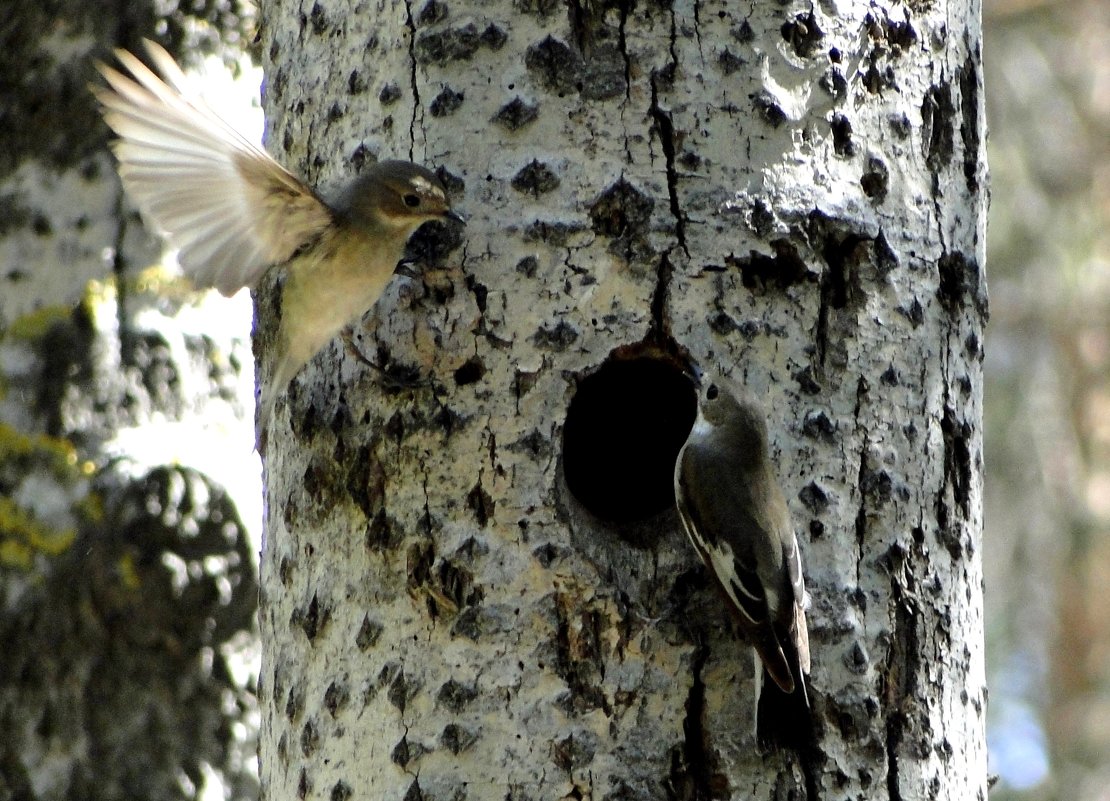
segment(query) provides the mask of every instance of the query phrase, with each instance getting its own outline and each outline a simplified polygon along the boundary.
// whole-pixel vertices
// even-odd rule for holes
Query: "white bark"
[[[470,222],[463,243],[420,283],[398,278],[360,328],[365,352],[417,370],[432,383],[397,392],[335,345],[311,364],[280,408],[267,450],[268,540],[264,555],[262,776],[267,798],[482,798],[767,797],[795,786],[825,798],[986,798],[981,572],[981,357],[985,302],[978,2],[909,9],[895,5],[638,5],[632,9],[507,2],[272,4],[263,10],[271,146],[290,166],[326,183],[354,175],[361,158],[408,158],[444,169]],[[684,595],[694,559],[672,515],[637,530],[608,526],[587,514],[564,487],[561,434],[578,379],[599,367],[614,349],[647,340],[738,377],[767,398],[776,461],[802,542],[810,591],[817,754],[759,755],[750,738],[751,661],[707,587]],[[630,412],[657,401],[650,391],[628,402]]]

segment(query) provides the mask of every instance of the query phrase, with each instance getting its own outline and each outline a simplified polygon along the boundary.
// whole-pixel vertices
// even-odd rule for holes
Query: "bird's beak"
[[[700,387],[705,374],[701,368],[695,364],[691,363],[688,366],[687,376],[691,379],[695,387]]]
[[[461,224],[465,225],[467,221],[466,217],[454,209],[449,209],[443,213],[443,217],[447,219],[452,220]]]
[[[398,274],[412,279],[417,280],[421,277],[415,268],[415,262],[407,259],[402,261],[395,267],[394,274]]]

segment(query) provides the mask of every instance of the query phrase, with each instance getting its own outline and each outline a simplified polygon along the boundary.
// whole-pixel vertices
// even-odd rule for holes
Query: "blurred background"
[[[1110,335],[1110,4],[1103,0],[985,0],[984,51],[992,197],[988,241],[988,274],[991,308],[986,347],[986,528],[984,538],[991,772],[1000,776],[991,799],[1110,800]]]
[[[95,785],[100,797],[138,797],[157,769],[168,776],[160,798],[251,797],[256,791],[253,761],[257,648],[251,624],[256,587],[248,562],[259,546],[261,484],[251,442],[250,298],[195,297],[156,271],[124,282],[92,282],[79,310],[61,304],[0,322],[0,584],[0,647],[17,682],[0,682],[0,726],[12,733],[28,708],[39,718],[25,741],[44,743],[36,764],[78,765],[57,771],[59,789]],[[990,771],[997,776],[991,801],[1110,801],[1110,2],[1106,0],[984,0],[984,55],[992,197],[988,245],[990,307],[985,366],[986,497],[984,546],[988,662]],[[239,59],[255,23],[242,0],[209,0],[162,16],[160,35],[213,55],[188,66],[204,71],[205,95],[242,130],[259,130],[258,71]],[[40,66],[20,50],[53,23],[35,0],[11,0],[12,16],[0,25],[0,76],[21,69],[26,96],[0,112],[10,144],[0,155],[4,180],[40,143],[18,131],[55,130],[46,149],[65,158],[99,156],[103,135],[89,102],[73,129],[94,134],[78,141],[50,119],[49,91],[35,84]],[[12,288],[48,274],[33,262],[49,235],[71,236],[64,256],[85,255],[90,274],[101,275],[116,252],[80,254],[82,240],[105,241],[95,227],[117,218],[115,183],[86,169],[77,185],[83,192],[107,185],[100,216],[31,220],[29,246],[0,252]],[[134,739],[85,741],[97,709],[110,716],[132,711],[150,746],[148,764],[136,758]],[[47,790],[15,770],[27,755],[15,738],[0,737],[0,798]],[[153,633],[154,625],[185,596],[206,620],[223,621],[194,642],[183,638],[188,620]],[[110,458],[103,470],[79,459],[60,422],[63,416],[86,420],[87,441]],[[69,375],[62,402],[28,397],[29,387],[49,370]],[[15,180],[40,189],[42,210],[72,189],[20,167]],[[156,726],[149,711],[188,690],[193,712],[184,724],[167,711]],[[86,99],[87,57],[61,83],[63,96]],[[191,538],[181,539],[166,526],[153,554],[144,551],[160,521],[193,520]],[[27,212],[0,190],[0,221],[9,226]],[[154,242],[124,242],[144,235],[136,226],[120,235],[120,250],[154,252]],[[182,403],[207,421],[204,433],[178,427]],[[77,675],[117,677],[101,686],[57,679]],[[89,366],[119,351],[128,361],[109,370]],[[154,14],[154,6],[120,5],[125,14]],[[45,578],[32,568],[45,556],[56,560]],[[89,760],[126,770],[82,772]],[[22,103],[31,121],[4,117]],[[218,487],[228,487],[238,508],[227,508]],[[143,17],[132,29],[148,31],[152,20]]]

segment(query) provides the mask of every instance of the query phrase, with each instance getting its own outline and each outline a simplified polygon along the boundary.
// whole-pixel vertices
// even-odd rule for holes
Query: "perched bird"
[[[808,708],[805,678],[811,668],[805,610],[808,604],[799,549],[784,496],[778,484],[768,450],[768,435],[764,412],[755,399],[713,375],[698,379],[698,409],[695,423],[678,456],[675,472],[675,492],[679,515],[692,544],[728,600],[740,628],[754,648],[767,672],[784,694],[799,693]]]
[[[353,322],[379,298],[402,256],[408,237],[424,222],[437,219],[463,220],[451,207],[443,184],[432,171],[405,161],[382,161],[366,169],[335,196],[324,199],[256,145],[247,140],[198,99],[186,97],[186,78],[171,56],[157,44],[144,39],[145,48],[164,80],[127,50],[114,51],[128,75],[103,64],[96,65],[110,87],[92,87],[108,125],[119,137],[113,144],[122,183],[134,203],[179,251],[179,262],[197,287],[215,287],[226,296],[255,285],[272,265],[284,270],[276,353],[268,384],[262,392],[260,426],[264,429],[275,399],[301,369],[340,329]]]

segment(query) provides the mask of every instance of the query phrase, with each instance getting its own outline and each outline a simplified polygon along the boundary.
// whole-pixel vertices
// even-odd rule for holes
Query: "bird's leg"
[[[431,378],[421,376],[417,368],[400,365],[385,366],[368,358],[355,341],[354,324],[343,327],[340,335],[347,353],[360,363],[378,372],[386,389],[399,390],[409,389],[426,386],[432,383]],[[388,351],[384,351],[384,361],[388,362]]]

